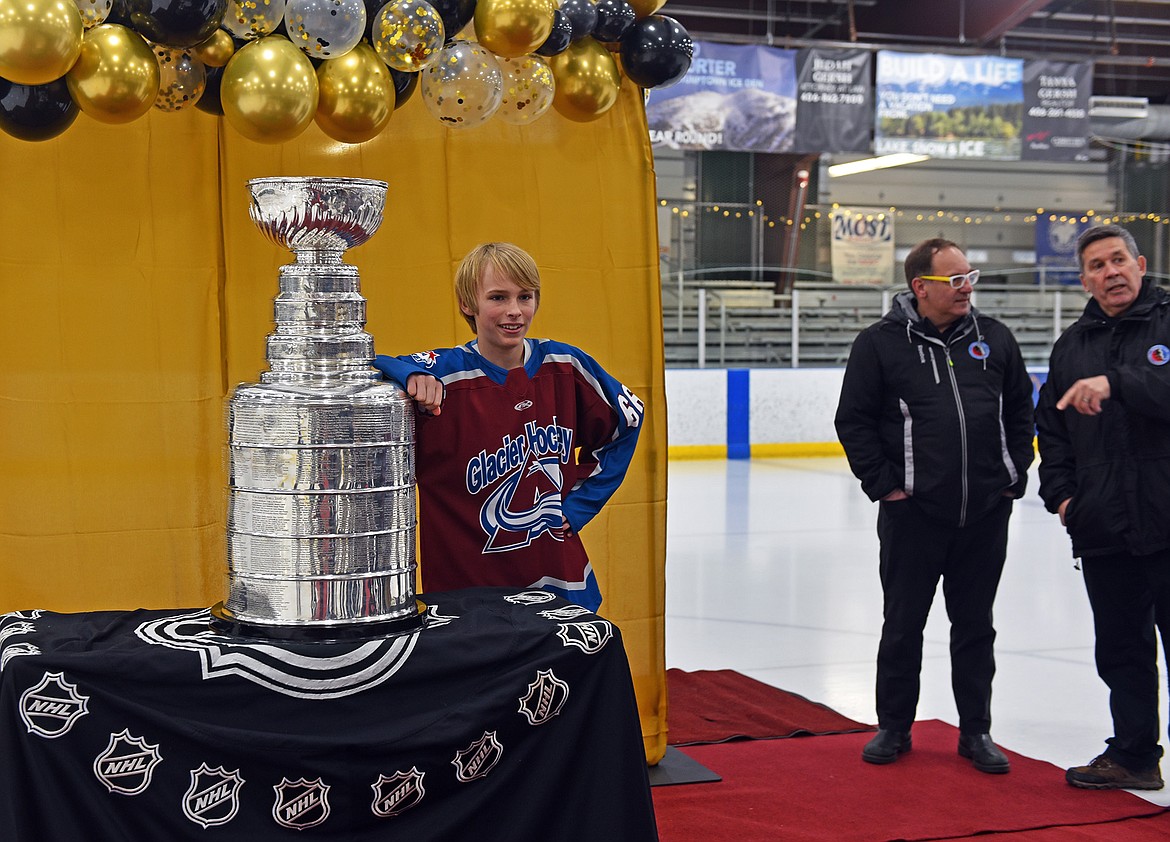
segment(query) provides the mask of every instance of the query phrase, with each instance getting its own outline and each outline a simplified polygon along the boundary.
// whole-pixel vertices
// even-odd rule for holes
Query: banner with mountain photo
[[[1024,60],[994,56],[953,56],[923,53],[902,53],[882,50],[877,56],[875,129],[874,148],[876,154],[909,153],[948,159],[966,158],[1015,161],[1021,157],[1024,104]]]
[[[768,152],[869,152],[872,121],[871,55],[861,50],[800,50],[695,42],[691,67],[681,81],[668,88],[647,90],[646,111],[651,142],[656,146],[675,149]]]

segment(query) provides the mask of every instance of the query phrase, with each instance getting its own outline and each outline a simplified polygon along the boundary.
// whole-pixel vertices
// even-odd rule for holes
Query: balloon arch
[[[155,108],[168,112],[193,107],[222,116],[237,133],[261,143],[281,143],[296,137],[314,120],[331,139],[360,144],[383,132],[396,109],[417,90],[431,115],[453,128],[476,126],[494,117],[515,124],[529,124],[551,109],[579,123],[596,119],[616,103],[623,74],[641,88],[665,87],[680,80],[690,66],[693,45],[685,29],[671,17],[655,14],[666,0],[277,0],[0,0],[0,131],[26,141],[48,140],[67,130],[81,110],[102,123],[127,123]]]

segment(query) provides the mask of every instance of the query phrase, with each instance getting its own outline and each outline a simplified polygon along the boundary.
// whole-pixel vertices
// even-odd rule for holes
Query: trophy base
[[[290,625],[258,623],[240,619],[221,602],[212,607],[210,626],[214,632],[238,638],[269,642],[276,641],[286,642],[333,643],[393,637],[421,630],[425,625],[427,606],[420,600],[416,600],[415,610],[408,615],[388,620]]]

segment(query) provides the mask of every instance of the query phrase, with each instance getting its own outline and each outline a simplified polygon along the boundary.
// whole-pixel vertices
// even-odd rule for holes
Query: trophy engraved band
[[[414,631],[423,625],[425,606],[415,598],[415,527],[414,408],[410,397],[370,368],[374,357],[373,338],[364,331],[366,301],[361,297],[358,268],[343,262],[344,251],[368,241],[381,224],[387,185],[382,181],[336,178],[262,178],[249,181],[251,218],[269,240],[293,251],[297,262],[280,267],[280,291],[274,302],[276,330],[266,338],[268,368],[257,383],[237,385],[229,402],[228,425],[230,458],[227,520],[228,598],[212,608],[212,625],[218,631],[259,638],[321,640],[375,637]]]

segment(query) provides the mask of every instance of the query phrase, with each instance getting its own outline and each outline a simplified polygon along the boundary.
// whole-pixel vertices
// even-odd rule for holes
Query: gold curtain
[[[473,129],[449,130],[429,115],[417,94],[398,111],[381,137],[356,147],[332,142],[314,125],[293,142],[272,146],[250,142],[203,112],[153,113],[129,125],[107,126],[82,115],[59,139],[31,144],[0,135],[0,168],[6,185],[0,204],[0,477],[0,612],[40,608],[58,611],[207,606],[226,596],[224,551],[225,453],[224,407],[236,383],[256,381],[263,368],[279,266],[292,256],[264,240],[247,216],[249,177],[291,175],[367,177],[390,182],[385,219],[377,235],[346,257],[360,268],[370,331],[380,353],[403,353],[464,342],[471,337],[455,306],[451,277],[462,254],[483,240],[511,240],[531,252],[543,271],[543,301],[531,333],[578,344],[646,401],[646,423],[629,476],[613,500],[582,534],[602,584],[605,616],[620,626],[628,650],[649,761],[658,762],[666,748],[664,609],[666,422],[653,169],[640,90],[626,81],[617,105],[596,122],[576,124],[551,111],[530,127],[493,122]]]

